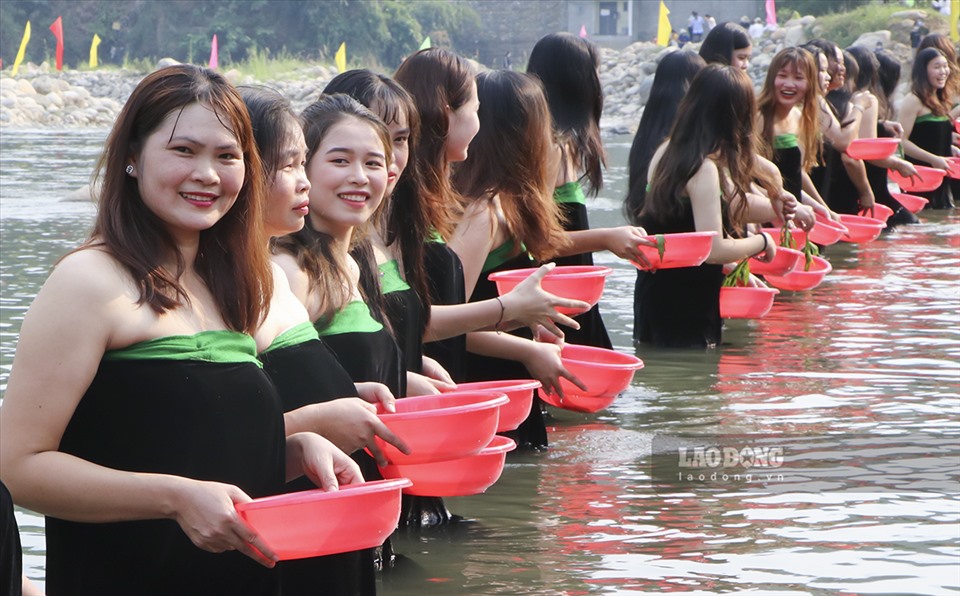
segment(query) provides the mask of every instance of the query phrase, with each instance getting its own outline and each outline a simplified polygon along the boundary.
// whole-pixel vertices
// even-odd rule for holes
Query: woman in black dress
[[[952,155],[952,143],[953,123],[950,117],[950,107],[946,87],[950,72],[949,60],[938,49],[931,47],[917,52],[911,74],[911,92],[904,99],[900,108],[899,119],[904,133],[903,149],[907,158],[914,163],[944,170],[950,169],[945,158]],[[949,184],[945,182],[935,190],[923,193],[914,193],[929,198],[928,208],[945,209],[953,206],[949,192]]]
[[[59,261],[24,320],[0,420],[0,468],[16,502],[46,515],[47,591],[52,594],[280,593],[274,553],[240,518],[233,505],[280,492],[284,481],[304,472],[324,486],[362,480],[355,464],[318,434],[303,432],[284,438],[283,412],[276,392],[257,361],[253,334],[271,298],[272,278],[261,226],[262,197],[259,161],[247,112],[234,87],[211,70],[178,64],[149,74],[131,94],[109,137],[98,169],[103,187],[91,240]]]
[[[635,300],[635,338],[639,341],[667,347],[714,347],[721,342],[721,321],[719,313],[719,294],[723,276],[722,266],[756,254],[768,261],[777,252],[774,240],[764,233],[746,238],[738,238],[748,217],[748,196],[754,179],[759,179],[771,196],[779,196],[779,191],[765,173],[757,168],[753,135],[755,103],[751,81],[741,70],[725,66],[709,65],[698,73],[681,103],[669,140],[656,153],[650,165],[650,188],[639,219],[650,233],[669,233],[699,231],[717,231],[707,262],[699,266],[640,273]]]
[[[450,183],[451,164],[467,159],[469,145],[479,128],[477,91],[472,70],[466,60],[440,48],[423,50],[408,58],[394,76],[416,100],[421,122],[421,134],[417,141],[411,162],[415,164],[422,180],[417,191],[424,209],[428,243],[425,263],[436,270],[428,270],[433,304],[465,303],[479,275],[482,263],[467,262],[449,247],[462,209],[462,199]],[[470,334],[470,348],[465,337],[432,353],[432,344],[427,344],[425,350],[436,355],[457,381],[465,380],[464,358],[468,349],[522,360],[529,374],[551,390],[559,385],[558,377],[565,372],[560,361],[559,347],[487,331]],[[502,330],[513,317],[502,298],[503,305],[494,326]],[[567,317],[555,314],[555,319],[573,327],[577,324]],[[545,447],[545,432],[540,432],[533,443]],[[584,304],[578,302],[560,301],[552,305]],[[548,329],[555,326],[548,320],[543,320]]]
[[[592,252],[608,250],[621,258],[634,261],[643,259],[638,247],[642,242],[642,231],[632,225],[613,228],[590,228],[586,196],[596,196],[603,187],[602,172],[605,161],[599,125],[604,99],[599,77],[600,56],[597,46],[582,38],[566,32],[547,35],[539,40],[531,52],[526,73],[536,76],[542,83],[552,118],[553,130],[561,151],[560,164],[554,185],[553,198],[558,204],[568,245],[553,261],[560,265],[589,266],[594,264]],[[576,318],[580,329],[564,328],[565,340],[571,343],[595,346],[610,349],[612,344],[600,313],[598,304]]]
[[[283,405],[286,432],[290,434],[303,430],[317,432],[361,461],[360,450],[365,448],[385,462],[373,435],[378,435],[405,451],[407,447],[377,418],[374,403],[381,403],[388,411],[394,408],[394,396],[380,383],[354,383],[335,356],[320,339],[303,306],[291,292],[285,274],[275,266],[274,289],[270,311],[256,333],[261,363],[277,390]],[[308,211],[310,184],[305,172],[306,146],[301,127],[287,100],[274,91],[264,88],[241,88],[241,94],[250,114],[268,188],[264,213],[265,233],[268,238],[286,235],[301,230]],[[341,554],[283,562],[280,567],[283,578],[283,594],[316,594],[319,584],[327,594],[347,596],[375,594],[375,548]],[[286,484],[286,491],[293,492],[315,488],[308,479],[299,479]],[[349,396],[363,395],[367,401]]]

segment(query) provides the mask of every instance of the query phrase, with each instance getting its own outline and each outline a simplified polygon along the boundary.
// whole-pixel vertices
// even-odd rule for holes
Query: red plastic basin
[[[805,245],[808,236],[806,232],[798,228],[791,228],[791,232],[794,243],[793,249],[802,249]],[[779,227],[771,227],[767,228],[761,228],[760,231],[769,234],[776,243],[780,246],[781,228]]]
[[[318,489],[256,499],[235,506],[240,517],[260,535],[281,560],[287,560],[328,555],[380,546],[397,526],[400,514],[401,489],[412,485],[406,477],[341,486],[339,491],[328,492]]]
[[[413,483],[402,491],[410,495],[447,497],[472,495],[484,492],[499,479],[505,463],[506,453],[516,448],[516,443],[507,437],[495,436],[488,445],[477,454],[463,458],[448,461],[406,465],[389,465],[380,469],[385,478],[407,478]]]
[[[909,192],[924,192],[934,190],[940,186],[946,173],[945,171],[925,166],[915,166],[918,175],[912,178],[903,176],[893,170],[888,170],[888,176],[893,181],[903,190]]]
[[[832,269],[832,265],[825,259],[815,255],[809,271],[804,271],[805,261],[802,261],[794,271],[784,276],[765,276],[765,281],[772,286],[781,290],[800,291],[812,289],[818,286]]]
[[[830,219],[818,213],[816,216],[816,221],[808,236],[810,241],[822,246],[826,246],[834,244],[841,240],[847,231],[845,226]]]
[[[859,243],[864,243],[869,242],[877,238],[886,226],[885,222],[876,219],[854,215],[844,214],[840,214],[841,222],[847,227],[848,231],[841,240],[846,242]]]
[[[636,262],[632,263],[639,268],[652,270],[698,266],[706,260],[710,253],[713,238],[718,233],[714,231],[665,234],[662,235],[664,242],[663,258],[661,259],[656,248],[642,245],[638,246],[639,250],[649,261],[651,266],[647,268]],[[657,235],[648,235],[644,238],[656,243]]]
[[[801,251],[784,247],[778,247],[773,261],[766,263],[761,261],[755,257],[750,260],[750,272],[755,274],[762,275],[772,274],[775,275],[783,275],[793,270],[803,259],[803,254]]]
[[[500,408],[509,402],[505,394],[479,391],[467,392],[457,391],[443,394],[411,397],[396,400],[396,413],[386,413],[381,408],[378,414],[382,422],[408,444],[412,454],[406,455],[376,436],[376,442],[391,463],[400,464],[422,463],[460,458],[477,453],[488,444],[498,428]]]
[[[556,407],[581,412],[594,412],[602,410],[611,404],[621,392],[629,386],[636,370],[643,368],[643,362],[635,356],[601,348],[568,344],[561,350],[561,359],[567,370],[584,382],[588,389],[586,392],[561,377],[560,382],[565,395],[562,399],[555,393],[549,395],[542,393],[541,398],[547,403]]]
[[[497,380],[458,384],[456,391],[490,391],[507,395],[509,402],[500,408],[499,423],[497,429],[498,433],[514,430],[528,417],[533,403],[534,391],[541,387],[541,382],[534,380]]]
[[[597,303],[601,297],[605,284],[606,277],[612,272],[612,268],[600,266],[557,266],[544,277],[540,286],[547,292],[560,297],[579,300],[589,303],[591,307]],[[522,269],[494,272],[489,275],[488,279],[495,282],[498,292],[501,296],[512,290],[515,286],[538,270],[537,268]],[[579,314],[584,311],[567,308],[557,308],[558,312],[569,315]]]
[[[960,157],[947,157],[946,160],[950,166],[947,172],[947,177],[954,179],[960,179]]]
[[[893,154],[896,150],[899,144],[900,140],[896,138],[881,137],[879,138],[869,138],[857,139],[851,142],[846,151],[847,155],[854,159],[867,160],[874,160],[883,159]]]
[[[923,197],[902,193],[891,193],[891,196],[898,201],[901,205],[912,213],[917,213],[923,209],[928,204],[929,200]]]
[[[775,295],[780,292],[774,288],[750,287],[722,287],[720,291],[720,317],[725,318],[735,318],[754,319],[764,317],[772,307]]]
[[[959,133],[960,133],[960,119],[955,119],[954,122],[954,127],[956,132]]]
[[[877,203],[871,208],[860,210],[859,215],[861,216],[875,219],[886,223],[889,218],[893,215],[894,211],[889,207],[885,205]]]

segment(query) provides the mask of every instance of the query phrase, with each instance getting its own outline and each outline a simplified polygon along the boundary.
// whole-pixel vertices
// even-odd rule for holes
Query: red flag
[[[214,34],[212,38],[211,50],[208,67],[213,70],[216,70],[218,67],[218,43],[216,34]]]
[[[64,47],[62,21],[62,17],[58,16],[56,20],[49,27],[57,41],[56,50],[56,71],[62,71],[63,67],[63,55]]]

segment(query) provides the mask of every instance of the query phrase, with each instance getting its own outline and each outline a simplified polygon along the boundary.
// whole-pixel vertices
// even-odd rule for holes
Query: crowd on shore
[[[887,170],[911,177],[921,163],[946,171],[958,137],[953,132],[960,92],[960,63],[950,39],[932,34],[919,43],[899,110],[892,105],[902,63],[883,49],[842,48],[821,38],[774,53],[757,91],[748,72],[754,63],[754,42],[740,25],[720,22],[697,47],[660,56],[631,151],[629,191],[623,202],[628,226],[590,228],[587,205],[604,185],[602,53],[591,42],[566,32],[544,36],[533,49],[525,72],[482,69],[455,53],[432,47],[409,56],[391,77],[361,69],[338,74],[308,98],[260,86],[234,85],[215,71],[182,64],[165,65],[136,83],[115,119],[96,170],[98,211],[90,239],[60,259],[24,318],[0,416],[0,477],[16,504],[46,515],[46,586],[49,594],[316,594],[370,594],[395,560],[390,540],[374,549],[282,562],[265,541],[239,518],[235,506],[256,497],[378,479],[386,460],[377,437],[408,454],[409,448],[375,414],[396,409],[396,399],[448,391],[462,382],[535,378],[545,393],[562,392],[561,379],[585,389],[559,356],[565,342],[613,349],[598,306],[546,293],[539,283],[557,265],[592,265],[592,252],[607,251],[638,265],[633,339],[656,346],[704,349],[721,344],[719,292],[726,273],[748,258],[772,261],[782,240],[756,228],[765,222],[801,229],[882,203],[894,210],[890,226],[917,222],[889,192]],[[647,234],[713,232],[709,256],[702,266],[653,271],[641,248],[658,246]],[[459,522],[440,497],[404,496],[399,526],[415,530]],[[542,406],[537,400],[525,421],[508,435],[524,450],[541,450],[549,444]],[[899,137],[904,155],[863,162],[845,153],[853,141],[879,136]],[[488,274],[525,267],[536,272],[501,296]],[[953,208],[947,181],[928,195],[931,208]],[[18,548],[2,563],[19,575]]]

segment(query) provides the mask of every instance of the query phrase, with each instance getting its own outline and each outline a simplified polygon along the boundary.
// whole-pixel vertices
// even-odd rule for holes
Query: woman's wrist
[[[768,238],[766,233],[762,232],[759,234],[763,241],[763,246],[759,252],[755,253],[755,255],[761,255],[765,254],[768,248],[769,244]]]

